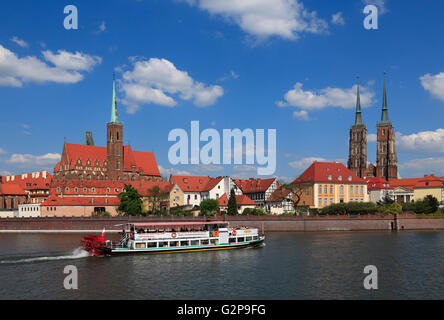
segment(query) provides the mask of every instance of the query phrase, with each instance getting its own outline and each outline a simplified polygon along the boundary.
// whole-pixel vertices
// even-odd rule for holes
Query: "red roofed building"
[[[281,188],[276,190],[266,201],[267,205],[267,211],[274,215],[280,215],[286,213],[295,213],[294,205],[294,201],[295,201],[293,193],[289,190],[281,187]]]
[[[233,181],[230,177],[222,177],[212,178],[208,176],[178,176],[170,175],[170,183],[177,184],[184,193],[184,205],[200,206],[201,202],[206,199],[218,199],[225,193],[230,193],[231,189],[236,187]],[[238,190],[237,195],[242,193]]]
[[[354,202],[367,202],[368,198],[366,181],[356,176],[352,171],[348,169],[341,163],[314,162],[311,166],[294,181],[292,185],[303,190],[299,206],[308,206],[312,208],[322,208],[332,204]]]
[[[242,193],[246,195],[255,202],[257,206],[261,207],[265,207],[266,198],[267,200],[274,191],[280,187],[278,183],[276,178],[266,179],[256,179],[250,178],[252,179],[235,179],[233,180],[236,185]]]
[[[387,196],[388,197],[393,200],[395,200],[394,191],[394,189],[388,181],[382,178],[378,177],[373,177],[375,178],[369,178],[367,181],[367,188],[369,195],[369,201],[374,202],[372,203],[377,203],[384,200]],[[392,182],[394,181],[393,179]]]
[[[431,195],[438,199],[439,203],[444,203],[444,177],[437,177],[434,175],[426,175],[422,178],[400,179],[390,181],[391,185],[394,189],[394,193],[396,201],[401,202],[409,202],[416,201],[424,199],[427,195]]]
[[[244,195],[236,195],[236,200],[238,212],[240,214],[242,214],[244,210],[248,208],[252,209],[256,208],[256,203],[249,198],[248,196]],[[219,206],[221,211],[227,211],[228,209],[228,200],[229,200],[226,194],[224,194],[218,199],[219,203]]]
[[[21,204],[26,203],[27,199],[27,194],[23,188],[18,184],[7,183],[3,184],[3,182],[0,186],[0,209],[14,210],[18,209],[18,205]]]
[[[54,169],[54,180],[59,181],[86,180],[108,180],[131,181],[160,181],[161,178],[154,154],[150,152],[133,151],[130,146],[123,146],[123,124],[118,121],[117,105],[114,80],[111,120],[107,125],[107,147],[101,147],[90,145],[69,144],[65,143],[63,149],[61,159]]]

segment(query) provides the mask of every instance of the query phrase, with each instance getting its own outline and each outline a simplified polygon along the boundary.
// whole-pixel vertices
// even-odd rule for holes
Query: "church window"
[[[117,130],[117,140],[119,140],[119,132]]]

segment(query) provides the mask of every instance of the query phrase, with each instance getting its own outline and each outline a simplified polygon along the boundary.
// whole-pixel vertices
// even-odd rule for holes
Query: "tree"
[[[417,201],[414,204],[414,209],[415,213],[420,214],[430,214],[434,213],[438,210],[439,204],[438,200],[434,197],[431,195],[427,195],[423,200]]]
[[[238,215],[238,213],[236,197],[234,189],[231,189],[230,195],[228,203],[228,207],[227,214],[230,215]]]
[[[136,216],[141,215],[143,202],[141,196],[138,192],[133,186],[128,184],[129,185],[125,185],[125,191],[119,194],[118,197],[120,200],[120,204],[118,209],[128,216]]]
[[[299,204],[302,198],[303,193],[304,191],[304,187],[298,184],[290,185],[292,184],[283,186],[283,188],[285,188],[289,190],[293,193],[292,202],[293,207],[295,212],[295,215],[298,215]]]
[[[200,205],[200,213],[205,216],[214,215],[218,213],[220,209],[218,200],[210,199],[206,199],[202,201]]]
[[[157,185],[156,185],[146,191],[148,195],[147,198],[149,204],[151,204],[151,208],[153,213],[160,212],[161,210],[161,202],[169,200],[169,193],[163,190]]]

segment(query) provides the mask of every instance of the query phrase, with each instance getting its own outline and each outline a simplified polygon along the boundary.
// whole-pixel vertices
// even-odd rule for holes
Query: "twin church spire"
[[[115,81],[116,83],[115,77],[115,73],[113,73],[113,89],[112,106],[111,115],[111,119],[110,123],[119,123],[118,117],[117,104],[116,92],[116,88]]]
[[[362,119],[362,115],[360,89],[359,76],[357,79],[357,94],[355,124],[350,128],[349,153],[348,168],[354,172],[358,177],[362,178],[379,177],[388,180],[397,179],[398,175],[395,136],[393,125],[389,120],[388,113],[386,75],[384,72],[384,84],[381,121],[377,126],[377,163],[375,167],[373,164],[367,165],[367,129]]]

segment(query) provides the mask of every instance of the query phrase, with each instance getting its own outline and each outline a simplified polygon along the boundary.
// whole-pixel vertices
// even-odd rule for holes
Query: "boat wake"
[[[48,261],[67,260],[71,260],[85,258],[91,256],[91,254],[83,249],[79,247],[72,251],[71,255],[56,256],[36,257],[14,260],[6,260],[0,261],[0,264],[19,264],[24,263],[43,262]]]

